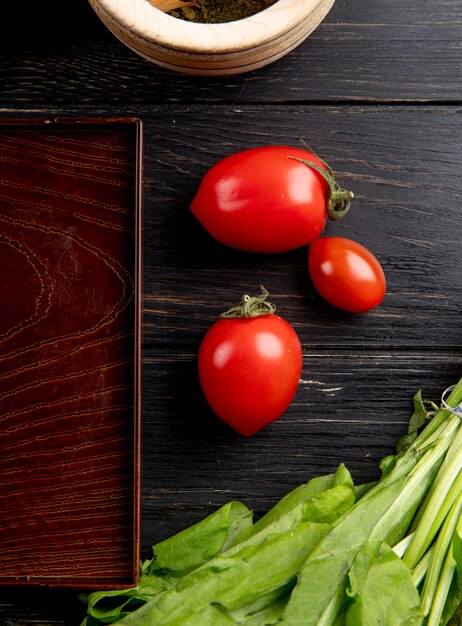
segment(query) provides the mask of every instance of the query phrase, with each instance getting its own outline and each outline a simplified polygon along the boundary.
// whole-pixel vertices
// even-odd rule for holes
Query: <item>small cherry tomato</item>
[[[199,348],[198,367],[200,382],[206,399],[217,416],[242,435],[250,436],[281,416],[291,403],[299,384],[302,367],[302,349],[296,332],[288,322],[274,314],[275,307],[266,301],[267,292],[262,288],[262,296],[251,297],[245,296],[240,304],[222,315],[220,319],[213,324],[204,337]]]
[[[323,231],[327,217],[338,219],[347,212],[353,193],[338,188],[331,169],[313,153],[307,150],[282,146],[265,146],[245,150],[231,155],[216,163],[205,175],[191,204],[191,211],[211,235],[221,243],[237,249],[260,253],[277,253],[291,250],[309,243]]]
[[[309,248],[308,259],[308,269],[314,286],[322,297],[332,305],[348,312],[362,312],[372,309],[382,301],[386,292],[386,279],[381,265],[377,259],[368,249],[356,242],[342,237],[321,237],[312,242]]]

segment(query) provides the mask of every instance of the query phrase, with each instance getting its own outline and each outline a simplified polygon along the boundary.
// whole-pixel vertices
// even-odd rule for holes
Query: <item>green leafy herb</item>
[[[259,597],[285,585],[294,578],[309,553],[329,529],[329,525],[304,522],[289,532],[265,537],[261,543],[246,545],[230,555],[225,554],[217,557],[194,572],[184,577],[174,586],[119,622],[119,626],[177,626],[189,624],[196,613],[203,612],[209,604],[220,604],[230,610],[234,610],[253,602]]]
[[[104,591],[81,595],[81,599],[88,605],[87,610],[89,617],[97,620],[96,624],[110,624],[129,614],[174,584],[176,577],[181,576],[199,567],[233,544],[237,538],[252,524],[252,512],[244,505],[238,502],[229,502],[203,520],[179,533],[153,546],[153,558],[143,563],[140,583],[134,588],[118,591]],[[92,626],[92,622],[88,620],[84,626]]]
[[[415,395],[413,400],[414,406],[414,411],[410,419],[408,429],[408,434],[403,437],[398,441],[397,448],[398,453],[403,451],[413,443],[417,437],[419,432],[430,417],[422,400],[421,389]]]
[[[97,592],[81,596],[87,605],[86,626],[116,623],[120,626],[226,626],[230,625],[251,626],[370,626],[375,623],[390,626],[454,626],[460,623],[462,612],[462,439],[461,416],[457,411],[423,402],[419,391],[414,398],[414,409],[407,435],[397,444],[397,453],[382,460],[382,477],[375,483],[355,486],[346,467],[341,464],[335,473],[315,478],[291,491],[253,525],[251,512],[242,504],[233,501],[202,521],[153,547],[154,558],[143,564],[140,584],[134,589],[112,592]],[[462,400],[462,378],[446,400],[447,407],[456,407]]]
[[[346,626],[370,626],[374,624],[383,624],[389,626],[418,626],[422,623],[423,613],[420,607],[420,599],[409,570],[388,544],[379,542],[367,541],[358,553],[348,575],[350,584],[347,593],[352,602],[346,614]],[[393,589],[395,593],[383,593],[384,589]]]
[[[144,564],[143,570],[149,574],[166,574],[176,576],[181,576],[192,571],[218,554],[228,549],[243,532],[252,527],[252,512],[244,505],[238,502],[230,502],[203,520],[172,537],[165,540],[153,546],[153,559],[149,562]]]

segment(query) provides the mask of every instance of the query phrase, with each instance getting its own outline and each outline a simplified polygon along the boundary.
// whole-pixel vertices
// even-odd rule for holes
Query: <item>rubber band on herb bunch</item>
[[[297,157],[289,157],[302,163],[314,170],[322,176],[328,185],[327,212],[330,219],[334,221],[338,220],[345,216],[350,209],[351,201],[354,197],[354,193],[340,187],[336,182],[334,173],[328,164],[309,148],[305,142],[302,142],[308,151],[312,153],[322,164],[327,169],[323,169],[313,162],[308,160]]]
[[[257,296],[251,296],[247,294],[244,294],[239,304],[222,313],[220,317],[225,319],[242,318],[251,318],[260,316],[273,314],[276,310],[276,306],[266,300],[269,294],[270,293],[260,284],[261,295]]]
[[[452,392],[456,387],[456,385],[452,385],[446,389],[443,393],[441,397],[441,408],[450,412],[459,417],[462,417],[462,402],[459,402],[456,406],[452,406],[446,402],[451,399],[450,398]]]

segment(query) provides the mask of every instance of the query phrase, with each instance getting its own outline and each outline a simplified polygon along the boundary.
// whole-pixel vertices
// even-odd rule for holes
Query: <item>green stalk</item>
[[[434,491],[426,507],[422,517],[416,529],[411,543],[403,558],[404,563],[412,570],[417,564],[435,537],[448,511],[451,507],[456,497],[456,489],[451,489],[453,485],[460,488],[462,484],[462,447],[448,466],[444,475],[439,482],[438,489]]]
[[[454,457],[462,447],[462,428],[459,428],[456,436],[453,441],[437,474],[427,494],[425,499],[412,523],[411,530],[415,530],[420,522],[429,502],[433,495],[433,493],[439,489],[439,485],[444,476],[449,465],[452,461]],[[453,416],[452,420],[456,421],[460,418]]]
[[[316,547],[306,561],[299,575],[299,579],[286,608],[282,623],[292,626],[317,626],[322,617],[326,624],[335,624],[335,616],[330,615],[329,606],[344,581],[358,551],[366,540],[384,541],[393,545],[403,538],[417,510],[430,487],[447,453],[459,430],[461,420],[449,411],[438,411],[435,424],[430,423],[410,447],[396,457],[395,463],[386,475],[362,497],[360,501],[336,524],[332,530]],[[457,403],[462,391],[462,378],[448,400]],[[411,545],[418,546],[414,536]],[[451,467],[455,467],[456,461],[452,461]]]
[[[421,605],[426,615],[429,613],[434,603],[434,599],[437,591],[439,578],[457,525],[462,509],[462,493],[459,493],[457,500],[454,502],[449,514],[446,518],[434,546],[429,566],[421,596]]]
[[[428,618],[427,626],[440,626],[441,622],[441,618],[443,614],[450,587],[452,583],[456,570],[456,563],[453,557],[453,553],[452,546],[450,546],[445,559],[439,579],[430,614]]]
[[[452,460],[455,455],[462,446],[462,429],[460,429],[450,448],[449,449],[444,462],[440,469],[440,473],[443,474],[447,466]]]
[[[462,492],[462,471],[459,470],[459,472],[448,493],[439,511],[435,518],[434,523],[431,528],[430,533],[435,535],[438,529],[446,518],[449,512],[457,501]]]
[[[433,550],[432,546],[425,554],[411,573],[414,584],[418,589],[425,577],[427,573],[431,557]]]
[[[379,521],[370,536],[371,540],[381,540],[393,545],[404,536],[417,510],[436,475],[440,464],[451,443],[454,429],[445,433],[435,445],[428,450],[410,473],[403,487],[395,499]],[[411,550],[416,541],[415,534],[406,553]],[[410,570],[414,566],[407,564]]]
[[[413,533],[410,534],[403,538],[400,542],[393,546],[393,549],[397,555],[398,555],[401,559],[412,541]]]
[[[415,440],[410,447],[406,449],[395,457],[395,463],[393,469],[365,494],[362,498],[366,498],[373,494],[375,489],[381,489],[388,482],[394,480],[399,476],[407,476],[419,461],[423,453],[434,445],[443,437],[451,437],[450,445],[459,440],[459,434],[460,418],[453,414],[448,410],[440,409],[420,434]],[[462,378],[461,378],[446,401],[449,406],[457,406],[462,400]]]
[[[341,188],[337,183],[333,172],[329,165],[311,151],[307,146],[314,156],[321,162],[325,169],[311,161],[295,157],[288,157],[304,164],[321,175],[328,185],[327,202],[327,212],[330,219],[335,221],[341,219],[349,211],[351,202],[354,197],[354,193]]]
[[[437,591],[432,609],[428,619],[427,626],[440,626],[441,622],[441,617],[443,613],[448,591],[452,581],[455,572],[456,566],[452,556],[452,551],[448,552],[440,579]]]
[[[446,409],[440,409],[431,421],[422,432],[416,440],[414,445],[418,447],[428,439],[429,439],[434,432],[452,415],[451,411]],[[451,407],[457,407],[462,401],[462,377],[456,385],[446,400],[446,404]]]

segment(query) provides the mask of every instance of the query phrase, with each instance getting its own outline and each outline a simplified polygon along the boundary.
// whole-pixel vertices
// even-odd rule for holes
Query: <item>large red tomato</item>
[[[220,242],[231,247],[252,252],[273,253],[283,252],[297,248],[309,243],[323,231],[328,214],[332,219],[339,219],[348,209],[352,193],[339,189],[329,167],[314,154],[304,149],[281,146],[266,146],[246,150],[233,154],[216,163],[205,175],[191,204],[191,210],[209,233]]]
[[[213,411],[224,421],[242,435],[251,436],[283,414],[293,399],[299,383],[302,366],[302,350],[297,334],[288,322],[261,305],[264,296],[253,298],[245,297],[240,306],[232,309],[212,325],[201,342],[198,358],[199,379],[205,396]],[[247,314],[251,316],[240,317]]]
[[[341,237],[321,237],[312,242],[309,249],[308,262],[308,268],[313,284],[322,297],[331,304],[348,312],[364,312],[378,305],[384,298],[386,291],[386,279],[381,265],[375,256],[366,248],[357,242]]]

